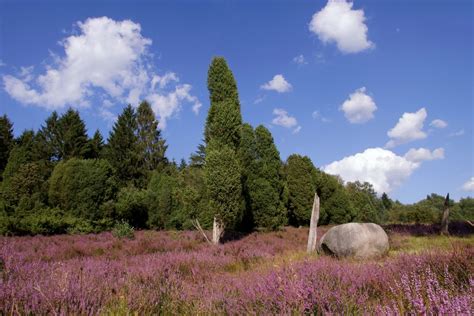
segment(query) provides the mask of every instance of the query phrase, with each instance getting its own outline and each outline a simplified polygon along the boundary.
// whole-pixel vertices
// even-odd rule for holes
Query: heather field
[[[109,233],[94,235],[63,235],[48,237],[1,237],[0,255],[4,262],[0,288],[0,311],[4,315],[31,314],[194,314],[391,314],[449,314],[468,315],[474,313],[474,235],[462,227],[457,236],[443,237],[435,235],[432,226],[388,226],[392,249],[387,256],[378,260],[364,262],[305,254],[307,229],[287,228],[283,231],[268,233],[254,233],[216,247],[208,245],[197,232],[169,232],[140,231],[135,233],[135,239],[117,239]],[[320,227],[319,236],[328,228]]]

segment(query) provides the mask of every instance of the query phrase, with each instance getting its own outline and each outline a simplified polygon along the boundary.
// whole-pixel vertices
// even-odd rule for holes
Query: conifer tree
[[[157,169],[160,165],[162,166],[166,163],[165,152],[167,148],[164,140],[161,135],[161,132],[158,128],[158,122],[155,117],[155,115],[150,105],[147,101],[143,101],[139,106],[137,110],[137,127],[138,145],[141,157],[140,156],[142,167],[145,173]]]
[[[295,154],[288,157],[285,167],[286,178],[289,192],[288,203],[289,218],[291,223],[294,225],[303,225],[309,223],[314,195],[316,189],[315,180],[315,168],[311,161],[308,157]]]
[[[14,145],[13,126],[9,119],[5,114],[0,119],[0,179],[1,181],[1,176],[4,170],[7,163],[10,152]]]
[[[104,143],[103,138],[99,130],[96,130],[96,131],[93,136],[88,142],[87,149],[85,156],[86,158],[91,159],[97,159],[101,157],[103,148],[104,148]]]
[[[223,57],[215,57],[211,63],[208,74],[208,86],[211,104],[206,123],[205,131],[206,149],[206,159],[205,176],[209,199],[209,206],[214,216],[213,242],[218,244],[225,228],[233,228],[241,218],[242,212],[242,192],[240,164],[238,160],[237,152],[240,145],[242,121],[236,83],[232,73]]]
[[[37,147],[35,149],[36,153],[44,159],[50,161],[56,161],[60,160],[60,146],[59,123],[59,117],[56,111],[52,111],[54,112],[45,120],[45,125],[42,126],[37,135],[38,139]]]
[[[131,105],[128,105],[119,116],[109,135],[108,143],[105,149],[105,156],[114,169],[119,180],[122,185],[129,183],[133,183],[140,176],[138,146],[138,139],[136,133],[137,127],[136,114]]]
[[[58,122],[59,150],[59,159],[83,158],[87,150],[88,140],[85,124],[76,110],[69,109],[67,112],[62,115]]]

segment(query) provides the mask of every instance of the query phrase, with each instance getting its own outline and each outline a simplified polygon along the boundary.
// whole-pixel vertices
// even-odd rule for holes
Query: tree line
[[[61,115],[53,111],[38,131],[27,130],[15,139],[12,123],[6,115],[0,118],[0,234],[44,234],[97,232],[111,229],[117,222],[126,222],[138,229],[192,229],[196,220],[205,228],[218,227],[219,238],[226,231],[276,230],[286,225],[301,226],[309,223],[314,191],[321,197],[320,225],[357,221],[381,223],[388,222],[438,222],[445,199],[441,195],[432,194],[418,203],[407,205],[391,200],[385,193],[379,198],[370,183],[355,182],[344,184],[341,178],[327,174],[315,167],[309,157],[295,154],[282,161],[270,131],[261,124],[255,128],[242,120],[236,81],[224,58],[215,57],[209,66],[207,83],[210,96],[210,107],[205,125],[203,142],[189,158],[177,163],[166,158],[167,145],[158,127],[158,122],[149,103],[144,101],[135,108],[128,104],[118,117],[105,142],[98,130],[89,138],[84,121],[76,110],[70,109]],[[458,202],[451,201],[453,219],[474,220],[474,198],[465,198]]]

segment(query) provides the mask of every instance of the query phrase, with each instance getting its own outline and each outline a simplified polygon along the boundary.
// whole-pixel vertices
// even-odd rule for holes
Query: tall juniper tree
[[[7,163],[10,152],[13,147],[14,143],[13,130],[13,125],[7,116],[3,115],[0,119],[0,179]]]
[[[242,212],[242,196],[241,173],[240,165],[237,154],[241,139],[241,130],[242,122],[236,82],[224,58],[218,56],[212,60],[208,73],[208,86],[211,104],[206,123],[205,131],[206,151],[205,177],[209,200],[209,206],[214,216],[213,243],[219,243],[225,228],[233,228],[241,218]]]

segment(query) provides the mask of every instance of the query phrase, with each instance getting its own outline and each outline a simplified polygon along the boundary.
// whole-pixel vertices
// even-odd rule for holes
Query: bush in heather
[[[121,222],[116,223],[112,231],[113,236],[117,238],[125,238],[134,239],[134,229],[130,224],[125,221],[121,221]]]

